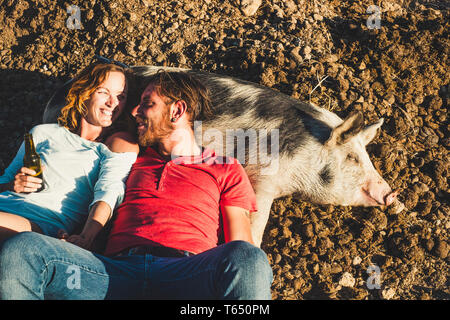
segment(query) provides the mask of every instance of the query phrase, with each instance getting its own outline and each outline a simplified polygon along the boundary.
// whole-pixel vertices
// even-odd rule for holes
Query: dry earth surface
[[[132,0],[100,1],[0,0],[0,171],[8,165],[22,140],[24,130],[40,123],[45,105],[53,92],[98,54],[134,65],[161,65],[192,68],[232,76],[262,84],[302,100],[310,101],[344,117],[353,110],[362,110],[368,123],[384,116],[386,121],[379,135],[367,149],[375,166],[393,188],[401,191],[400,199],[406,206],[400,213],[395,209],[318,206],[304,202],[296,195],[278,200],[274,203],[262,246],[267,253],[274,272],[273,299],[449,299],[449,167],[448,150],[450,142],[448,115],[449,89],[449,4],[444,1],[411,1],[263,0],[254,14],[240,2],[259,2],[239,0],[172,1]],[[367,288],[376,275],[368,273],[372,264],[379,268],[381,288]],[[377,5],[380,13],[380,28],[367,10],[371,4]],[[77,13],[66,10],[71,4],[79,7],[81,29],[76,28]]]

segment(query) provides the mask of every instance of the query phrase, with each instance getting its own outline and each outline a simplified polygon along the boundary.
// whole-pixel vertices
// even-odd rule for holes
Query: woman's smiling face
[[[113,122],[121,113],[125,107],[127,92],[125,75],[122,72],[114,71],[108,73],[105,79],[97,88],[86,102],[87,108],[87,112],[84,118],[90,124],[95,126],[106,127],[110,126]]]

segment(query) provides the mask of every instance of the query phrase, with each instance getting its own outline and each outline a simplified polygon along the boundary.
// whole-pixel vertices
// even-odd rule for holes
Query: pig
[[[169,71],[184,71],[194,75],[210,90],[213,113],[211,118],[194,124],[196,135],[202,145],[213,146],[217,154],[227,156],[245,155],[238,158],[246,171],[256,194],[258,211],[250,216],[253,241],[257,247],[261,245],[265,227],[268,221],[272,204],[275,199],[296,193],[300,195],[301,199],[316,204],[328,204],[346,206],[390,206],[396,199],[398,192],[392,190],[388,184],[375,169],[364,147],[374,139],[383,122],[383,118],[369,125],[364,125],[363,115],[359,112],[352,113],[344,119],[325,109],[306,103],[270,88],[232,77],[188,69],[153,66],[137,66],[133,68],[139,81],[145,82],[145,78],[162,69]],[[49,102],[44,113],[44,122],[54,122],[64,94],[59,91]]]

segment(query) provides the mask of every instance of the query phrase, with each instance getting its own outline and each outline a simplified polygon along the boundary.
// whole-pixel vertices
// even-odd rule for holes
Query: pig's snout
[[[371,182],[367,183],[365,187],[362,188],[364,196],[364,202],[363,200],[365,206],[388,206],[392,204],[395,200],[399,192],[397,191],[392,191],[388,184],[383,180],[376,180],[375,182]]]
[[[384,204],[387,206],[391,205],[395,200],[396,199],[398,194],[399,194],[399,191],[395,191],[386,195],[384,199]]]

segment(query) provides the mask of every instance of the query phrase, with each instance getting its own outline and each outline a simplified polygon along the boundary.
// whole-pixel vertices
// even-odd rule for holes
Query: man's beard
[[[145,118],[146,130],[143,134],[138,134],[138,139],[139,145],[145,147],[157,145],[164,138],[168,137],[173,130],[170,120],[168,118],[168,114],[163,114],[161,118],[156,121],[156,122]]]

